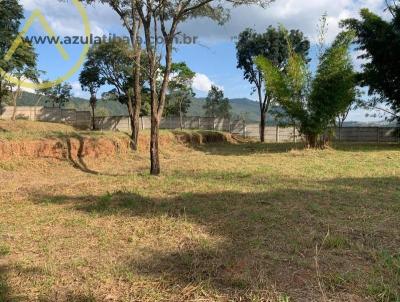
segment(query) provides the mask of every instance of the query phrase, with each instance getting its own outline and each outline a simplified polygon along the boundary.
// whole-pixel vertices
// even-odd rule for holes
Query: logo
[[[0,67],[0,73],[10,82],[16,84],[20,84],[21,87],[33,89],[40,89],[49,88],[67,80],[77,72],[83,63],[89,50],[89,45],[87,44],[83,46],[83,48],[78,59],[75,63],[64,75],[60,76],[54,80],[49,82],[36,84],[28,81],[21,81],[14,77],[8,74]],[[4,58],[6,62],[10,60],[20,44],[24,43],[24,37],[35,21],[38,20],[41,25],[47,34],[52,37],[56,36],[55,32],[51,28],[42,13],[37,8],[32,14],[26,22],[18,36],[14,41]],[[77,0],[71,0],[77,10],[83,22],[85,35],[90,37],[90,23],[84,6]],[[67,62],[70,58],[70,57],[63,47],[61,42],[54,45],[62,57]]]

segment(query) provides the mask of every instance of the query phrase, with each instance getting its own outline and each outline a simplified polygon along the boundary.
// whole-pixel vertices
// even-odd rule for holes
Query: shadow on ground
[[[243,156],[255,154],[280,153],[286,153],[292,151],[300,151],[308,149],[307,148],[304,142],[293,143],[270,143],[250,142],[241,141],[237,142],[221,142],[213,143],[213,142],[204,144],[192,143],[186,144],[191,148],[211,155],[234,156]],[[361,143],[339,142],[333,142],[327,148],[339,151],[352,152],[365,152],[388,151],[400,151],[400,144],[396,143],[383,143],[379,144],[373,143]]]
[[[266,192],[245,193],[230,191],[215,193],[185,193],[169,198],[152,198],[129,192],[116,192],[100,196],[56,196],[41,192],[32,192],[31,196],[36,203],[53,203],[69,207],[72,211],[81,211],[90,214],[132,216],[151,218],[163,216],[186,220],[203,226],[209,232],[225,239],[216,245],[199,242],[182,246],[171,252],[161,252],[149,248],[144,259],[127,259],[120,265],[133,272],[165,282],[167,286],[184,288],[189,285],[198,286],[206,284],[221,294],[226,294],[233,299],[248,299],[248,294],[260,293],[276,284],[279,291],[288,293],[296,301],[313,301],[319,297],[314,262],[315,248],[329,232],[328,240],[324,243],[320,266],[324,276],[323,285],[328,295],[333,297],[348,292],[365,299],[366,295],[381,295],[385,288],[391,288],[393,297],[400,297],[400,277],[390,272],[392,268],[379,264],[378,255],[383,251],[396,254],[400,241],[399,231],[400,227],[399,177],[382,178],[343,178],[317,182],[313,187],[296,186],[296,182],[287,183],[287,187]],[[376,286],[375,293],[368,290],[375,281],[384,287]]]

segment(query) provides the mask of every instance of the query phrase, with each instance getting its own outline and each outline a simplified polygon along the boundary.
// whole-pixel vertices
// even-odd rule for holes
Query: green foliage
[[[80,74],[79,81],[81,85],[83,91],[87,91],[89,92],[91,96],[96,96],[97,92],[100,88],[105,82],[104,78],[100,78],[100,72],[99,68],[96,64],[96,63],[91,60],[87,60],[84,65],[82,70]]]
[[[61,83],[49,88],[47,88],[42,90],[43,93],[46,97],[46,101],[47,103],[51,103],[52,107],[56,107],[61,108],[65,106],[70,100],[72,95],[71,96],[72,87],[70,84],[66,83]]]
[[[81,83],[89,90],[95,91],[105,84],[109,85],[113,88],[103,95],[103,99],[109,101],[117,101],[124,105],[128,105],[128,98],[133,96],[133,81],[132,72],[134,68],[134,53],[132,48],[126,41],[120,40],[114,40],[109,42],[93,46],[89,51],[84,67],[84,72],[81,76]],[[149,92],[144,86],[144,81],[141,82],[142,90],[142,115],[146,115],[149,111]],[[147,62],[146,56],[142,55],[142,74],[141,79],[145,78]]]
[[[1,2],[0,9],[0,66],[4,72],[0,73],[0,105],[4,98],[10,97],[12,88],[15,84],[8,82],[5,77],[6,75],[10,75],[19,80],[27,80],[38,81],[38,73],[36,69],[36,62],[37,56],[32,45],[26,42],[21,43],[10,58],[6,61],[6,55],[11,46],[18,36],[19,26],[23,17],[23,8],[17,0],[5,0]],[[14,103],[16,100],[17,96],[14,96]],[[18,93],[19,95],[19,89],[17,89]]]
[[[309,109],[312,113],[312,126],[317,135],[321,133],[330,125],[333,124],[337,115],[346,110],[351,103],[356,99],[356,81],[355,74],[349,53],[349,48],[353,37],[352,33],[346,32],[339,34],[332,46],[325,52],[321,58],[316,75],[312,83],[309,105]]]
[[[193,78],[195,77],[195,73],[183,62],[178,63],[173,63],[171,68],[171,72],[172,76],[170,80],[169,87],[169,93],[166,104],[165,113],[166,116],[171,115],[175,116],[180,115],[185,115],[190,107],[192,99],[195,95],[192,88]]]
[[[133,51],[129,45],[129,44],[123,41],[114,40],[109,42],[96,45],[89,50],[85,64],[88,70],[92,73],[90,81],[93,81],[93,75],[97,81],[96,86],[105,83],[113,87],[113,88],[109,93],[113,95],[113,97],[125,105],[127,102],[127,96],[133,84],[132,76],[133,64]],[[84,76],[85,83],[88,80]]]
[[[391,107],[393,113],[392,117],[400,121],[400,61],[399,57],[400,51],[400,7],[398,5],[389,6],[389,10],[392,15],[392,20],[386,20],[366,9],[362,9],[360,13],[361,20],[355,19],[348,19],[343,21],[343,25],[356,32],[356,42],[362,52],[361,58],[367,60],[363,67],[363,71],[359,76],[359,80],[361,85],[369,88],[369,95],[373,97],[371,101],[366,104],[367,107],[374,107],[379,103],[384,103]]]
[[[228,99],[224,97],[224,92],[216,86],[213,85],[211,88],[205,101],[205,105],[203,107],[205,110],[205,115],[209,117],[225,118],[229,118],[231,115],[231,109],[232,109]]]
[[[269,67],[270,71],[272,66],[278,69],[283,69],[287,64],[290,52],[289,41],[295,52],[305,60],[306,60],[310,46],[310,43],[299,30],[292,30],[288,33],[286,29],[281,26],[277,28],[270,26],[265,33],[257,33],[253,30],[248,28],[239,35],[239,39],[236,45],[238,62],[237,67],[243,70],[244,78],[254,85],[253,90],[257,95],[259,103],[260,119],[260,129],[264,130],[267,113],[270,109],[271,105],[276,101],[271,93],[269,85],[276,80],[269,80],[265,78],[265,74],[257,65],[255,58],[262,56],[268,60],[273,65]],[[263,143],[265,139],[265,132],[262,130],[260,133],[260,139]]]
[[[286,64],[289,57],[289,48],[287,42],[288,38],[296,53],[298,53],[305,61],[307,58],[310,46],[310,42],[306,39],[301,31],[297,30],[292,30],[288,33],[283,27],[275,28],[271,26],[267,28],[266,33],[257,33],[252,29],[248,28],[239,35],[239,39],[236,45],[237,53],[237,67],[243,70],[244,78],[252,84],[258,85],[262,85],[263,78],[263,74],[259,69],[254,59],[260,55],[266,58],[275,66],[282,69]]]
[[[349,48],[353,37],[351,32],[342,32],[336,39],[330,48],[325,51],[321,57],[315,77],[311,79],[310,73],[305,62],[300,55],[293,50],[290,45],[290,41],[288,41],[290,51],[288,61],[283,71],[273,64],[273,62],[262,56],[257,57],[256,64],[262,71],[266,80],[266,84],[270,91],[294,122],[298,124],[301,133],[306,136],[310,145],[316,146],[318,137],[323,134],[330,125],[334,124],[336,117],[347,108],[354,101],[356,94],[356,82],[355,75],[349,54]]]

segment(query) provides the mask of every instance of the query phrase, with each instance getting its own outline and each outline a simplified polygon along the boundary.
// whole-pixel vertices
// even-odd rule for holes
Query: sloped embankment
[[[69,126],[51,123],[47,123],[23,121],[8,122],[4,121],[0,121],[0,160],[5,160],[17,157],[46,158],[65,159],[82,157],[93,158],[102,158],[130,153],[130,140],[129,136],[123,133],[115,132],[78,132]],[[229,134],[211,131],[162,131],[160,135],[160,147],[173,150],[176,144],[194,145],[211,143],[232,142],[232,138]],[[149,144],[149,133],[145,132],[140,135],[139,142],[140,147],[139,152],[147,152]]]
[[[98,158],[112,156],[118,154],[126,154],[129,150],[129,139],[113,138],[100,138],[78,137],[67,137],[63,138],[54,138],[30,140],[4,140],[0,141],[0,159],[4,160],[16,157],[50,158],[61,159],[67,159],[73,157],[81,157]]]

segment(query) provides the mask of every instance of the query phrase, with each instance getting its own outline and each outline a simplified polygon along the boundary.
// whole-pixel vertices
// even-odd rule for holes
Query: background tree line
[[[361,18],[344,20],[342,24],[344,30],[328,48],[324,49],[325,17],[321,28],[321,46],[317,70],[313,72],[308,68],[310,43],[301,31],[270,27],[263,33],[258,33],[251,29],[246,29],[240,34],[237,44],[237,67],[243,70],[244,78],[254,85],[253,92],[257,94],[260,112],[260,140],[264,141],[265,119],[272,105],[277,104],[282,112],[300,131],[307,139],[310,146],[317,146],[324,142],[326,130],[336,123],[342,124],[352,106],[356,103],[366,108],[378,109],[391,114],[391,119],[399,120],[400,108],[399,86],[400,14],[398,1],[386,4],[392,18],[385,20],[365,8],[360,12]],[[172,63],[173,44],[181,23],[191,18],[206,17],[223,25],[229,18],[226,2],[234,6],[256,4],[264,8],[272,1],[266,0],[228,0],[224,1],[210,0],[165,1],[143,0],[122,1],[118,0],[81,0],[88,4],[105,3],[120,17],[122,24],[130,36],[130,43],[115,41],[94,46],[90,50],[80,77],[82,89],[89,92],[93,118],[101,87],[107,85],[110,89],[101,95],[101,99],[114,100],[126,105],[131,121],[131,149],[137,149],[140,114],[149,114],[151,118],[151,135],[150,144],[151,174],[158,175],[160,171],[158,138],[161,116],[178,115],[183,120],[194,94],[191,88],[195,74],[184,62]],[[37,56],[32,45],[25,42],[21,43],[12,56],[8,57],[7,53],[18,34],[19,27],[23,18],[23,9],[17,0],[3,0],[0,7],[0,66],[3,71],[0,75],[0,103],[10,102],[16,107],[21,91],[21,82],[27,80],[38,83],[43,72],[39,71],[36,66]],[[222,91],[214,85],[208,94],[204,107],[208,116],[230,117],[230,106]],[[65,82],[50,88],[37,90],[38,99],[44,97],[55,107],[62,107],[71,97],[71,86]],[[353,44],[364,53],[359,57],[366,60],[361,73],[355,73],[350,57],[350,51]],[[368,87],[369,97],[360,101],[358,86]],[[161,45],[154,37],[162,35],[165,42]],[[144,34],[144,48],[139,41],[139,34]]]

